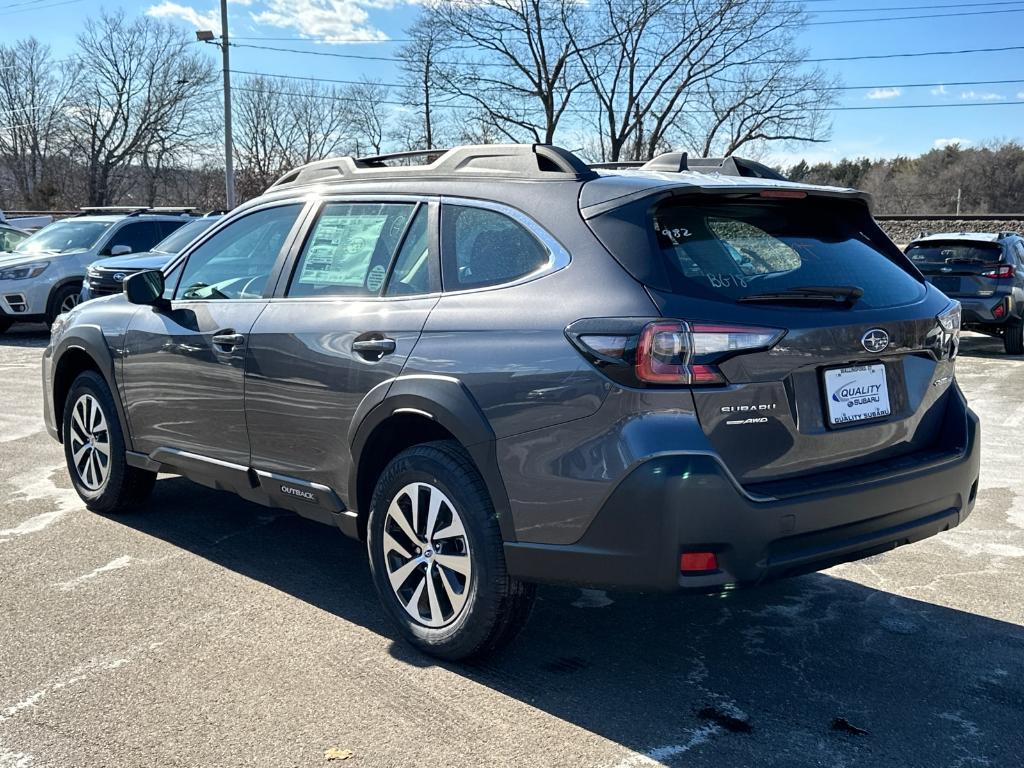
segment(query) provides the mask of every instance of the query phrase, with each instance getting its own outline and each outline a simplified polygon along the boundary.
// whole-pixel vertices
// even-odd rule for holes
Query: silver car
[[[0,253],[0,333],[16,322],[45,322],[50,325],[58,315],[71,309],[78,303],[83,280],[89,265],[105,257],[146,251],[192,218],[181,209],[176,212],[142,208],[138,209],[84,209],[84,214],[52,223],[18,243],[11,252]]]

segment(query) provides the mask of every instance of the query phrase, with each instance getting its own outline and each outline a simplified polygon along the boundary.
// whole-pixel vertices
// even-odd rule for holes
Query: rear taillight
[[[638,386],[720,385],[728,382],[717,364],[735,355],[770,348],[784,336],[785,331],[774,328],[741,325],[660,320],[644,323],[638,319],[591,319],[579,321],[569,326],[567,336],[591,361],[614,379],[624,384]]]
[[[727,380],[714,363],[727,356],[737,353],[770,347],[781,337],[782,332],[777,329],[734,325],[673,322],[653,322],[643,328],[637,345],[635,372],[638,380],[655,384],[678,384],[697,385],[724,384]]]
[[[991,269],[988,269],[981,272],[981,276],[998,279],[1004,279],[1013,278],[1015,274],[1015,266],[1008,264],[1004,264]]]
[[[961,327],[961,306],[959,302],[954,301],[938,316],[937,320],[941,330],[940,345],[940,357],[947,359],[954,359],[958,353]]]

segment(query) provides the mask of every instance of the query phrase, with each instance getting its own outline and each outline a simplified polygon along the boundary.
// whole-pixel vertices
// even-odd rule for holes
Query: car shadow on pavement
[[[28,324],[24,325],[15,325],[0,334],[0,347],[36,347],[41,349],[46,347],[50,338],[49,328],[42,324]]]
[[[961,338],[959,354],[966,357],[991,359],[1020,360],[1024,358],[1017,356],[1008,355],[1005,351],[1002,339],[974,333],[966,333]]]
[[[717,596],[639,595],[544,587],[529,625],[512,646],[494,658],[476,664],[440,664],[397,640],[389,646],[393,657],[415,668],[437,665],[626,748],[609,765],[710,765],[785,766],[863,764],[877,766],[1016,765],[1024,744],[1024,627],[869,588],[833,575],[815,574]],[[176,478],[161,479],[147,512],[116,517],[118,522],[168,542],[388,638],[396,637],[375,597],[363,545],[289,513],[274,512]],[[941,581],[937,590],[920,594],[942,596]]]

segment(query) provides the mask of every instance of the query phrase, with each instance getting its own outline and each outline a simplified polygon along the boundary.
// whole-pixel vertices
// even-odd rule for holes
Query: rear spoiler
[[[669,197],[692,195],[725,196],[733,197],[755,195],[762,193],[780,193],[779,198],[787,193],[803,193],[808,197],[844,199],[862,202],[871,210],[872,200],[870,194],[859,190],[830,187],[822,187],[769,180],[760,180],[742,184],[724,183],[703,184],[698,181],[670,183],[636,177],[638,181],[649,182],[612,198],[598,199],[597,195],[587,195],[588,189],[593,190],[593,183],[585,185],[580,196],[580,211],[583,219],[590,219],[645,198],[650,198],[651,204]]]

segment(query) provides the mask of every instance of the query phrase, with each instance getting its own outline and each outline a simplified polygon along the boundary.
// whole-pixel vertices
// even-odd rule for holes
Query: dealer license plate
[[[824,370],[825,393],[827,400],[830,425],[837,426],[888,416],[891,412],[887,386],[885,366],[881,364],[875,364]]]

